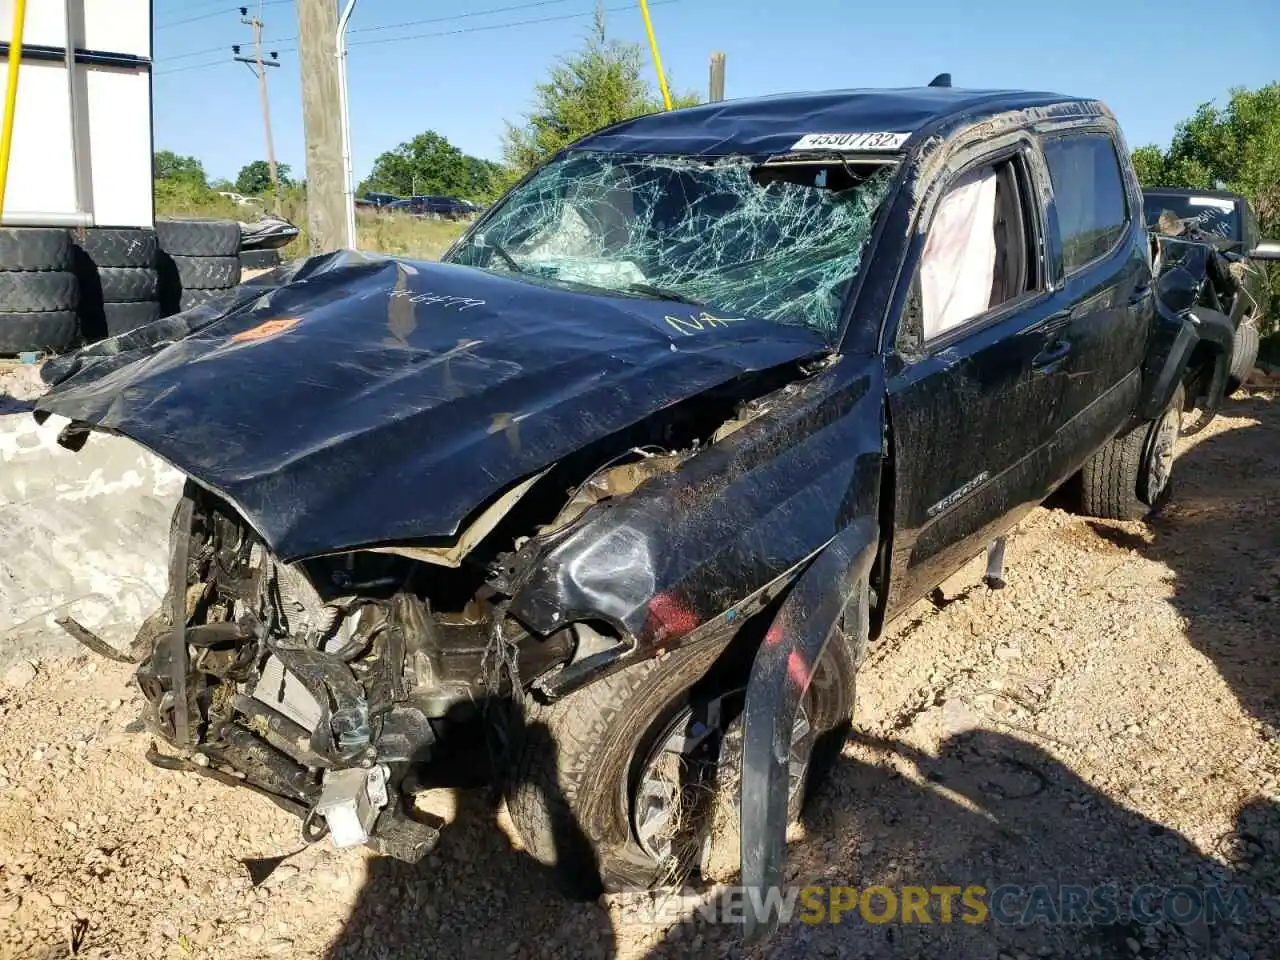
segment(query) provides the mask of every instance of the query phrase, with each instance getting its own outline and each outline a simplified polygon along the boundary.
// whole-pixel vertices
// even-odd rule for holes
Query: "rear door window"
[[[1103,134],[1061,136],[1044,142],[1043,147],[1053,185],[1065,271],[1068,275],[1112,250],[1124,234],[1129,221],[1130,213],[1119,162],[1112,140]]]

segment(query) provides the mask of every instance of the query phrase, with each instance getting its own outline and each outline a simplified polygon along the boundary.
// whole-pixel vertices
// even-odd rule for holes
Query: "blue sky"
[[[740,0],[649,0],[664,66],[674,87],[705,91],[709,53],[725,51],[728,98],[797,90],[924,84],[938,71],[951,71],[956,86],[1031,88],[1098,97],[1110,104],[1132,145],[1169,142],[1175,124],[1208,99],[1223,102],[1233,86],[1255,87],[1280,79],[1280,1],[1235,0],[1219,26],[1210,20],[1214,7],[1199,0],[1079,0],[957,2],[953,0],[809,0],[787,3]],[[532,89],[557,57],[578,47],[589,28],[595,0],[359,0],[351,26],[349,72],[355,175],[362,178],[377,155],[421,131],[433,128],[468,153],[499,160],[503,120],[518,120],[528,108]],[[248,66],[230,61],[232,43],[250,44],[251,29],[241,24],[235,0],[155,0],[155,147],[198,156],[210,176],[234,178],[241,165],[266,156],[257,85]],[[304,156],[294,0],[261,0],[267,49],[279,49],[282,67],[270,70],[270,97],[277,158],[302,174]],[[645,40],[638,0],[607,0],[609,34],[624,40]]]

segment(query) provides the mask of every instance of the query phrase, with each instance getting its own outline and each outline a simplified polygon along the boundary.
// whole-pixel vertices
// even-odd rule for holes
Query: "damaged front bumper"
[[[415,768],[431,760],[446,728],[481,713],[502,720],[502,703],[524,676],[532,680],[569,655],[565,635],[530,644],[514,622],[503,623],[500,608],[451,618],[434,616],[422,600],[402,589],[415,564],[400,557],[372,553],[314,562],[310,569],[279,563],[229,507],[189,483],[172,528],[170,593],[165,607],[145,624],[138,640],[151,651],[136,673],[149,707],[150,726],[177,750],[177,756],[153,756],[156,762],[252,787],[303,819],[306,840],[328,836],[337,847],[366,844],[383,854],[413,862],[434,846],[437,830],[415,818],[410,801]],[[314,583],[326,583],[323,596]]]

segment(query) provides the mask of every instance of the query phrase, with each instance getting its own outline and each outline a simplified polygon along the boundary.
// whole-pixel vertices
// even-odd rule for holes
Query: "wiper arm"
[[[485,244],[497,253],[502,260],[516,273],[521,273],[525,272],[523,267],[498,243],[490,241]]]
[[[634,282],[627,285],[628,290],[654,297],[681,303],[701,308],[705,307],[705,304],[678,291],[668,289],[641,282]]]

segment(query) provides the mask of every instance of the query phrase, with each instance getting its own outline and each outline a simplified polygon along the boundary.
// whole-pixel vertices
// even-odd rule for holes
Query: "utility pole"
[[[721,52],[711,53],[710,64],[710,73],[709,102],[719,102],[724,100],[725,76],[725,54]]]
[[[339,27],[336,0],[297,0],[298,40],[306,148],[308,234],[312,254],[330,252],[345,247],[346,213],[344,206],[345,175],[342,144],[342,114],[335,41]]]
[[[262,35],[263,23],[257,16],[249,17],[247,7],[241,6],[240,13],[242,18],[241,22],[252,27],[254,32],[254,57],[240,56],[240,45],[233,46],[234,60],[248,64],[258,80],[265,135],[268,162],[274,197],[274,206],[278,214],[280,207],[280,186],[272,136],[266,68],[280,66],[276,53],[272,51],[270,60],[264,60],[262,54]]]

